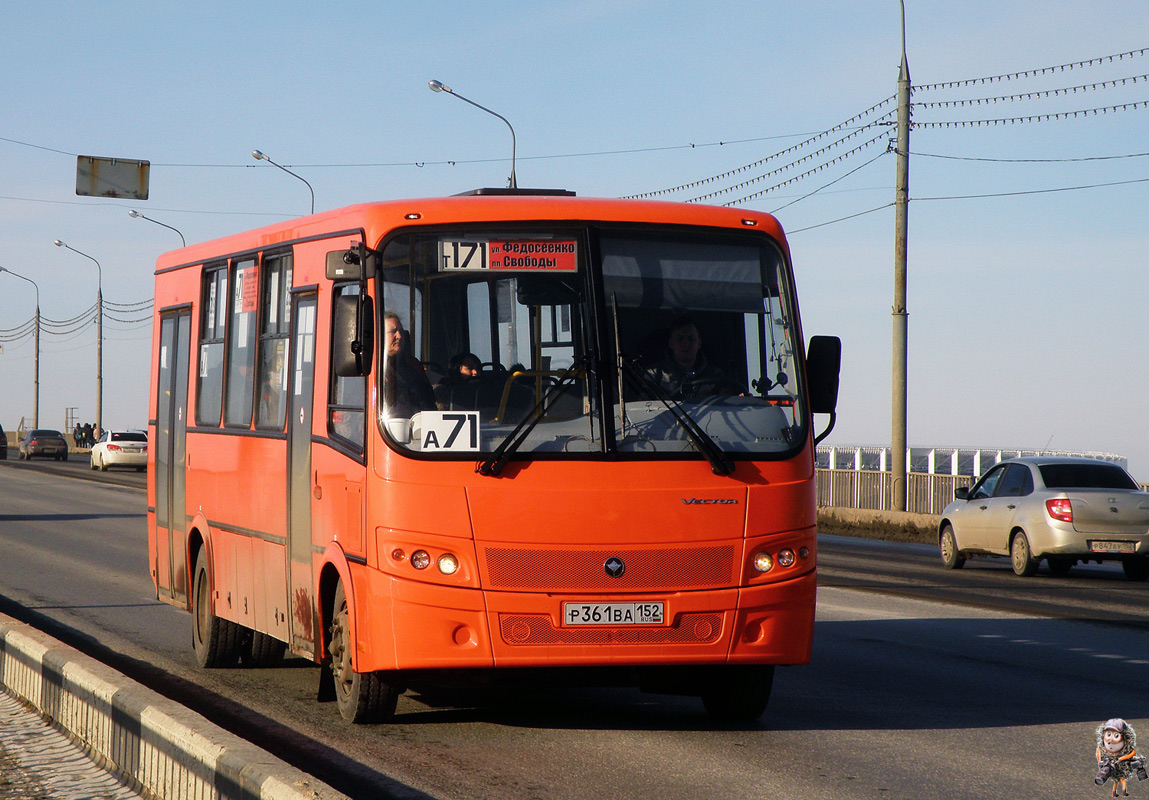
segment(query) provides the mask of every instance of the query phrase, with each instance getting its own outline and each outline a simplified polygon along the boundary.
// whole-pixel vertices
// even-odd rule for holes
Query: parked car
[[[36,456],[50,457],[61,461],[68,460],[68,445],[62,434],[58,430],[44,429],[28,430],[18,444],[18,455],[21,460],[30,459]]]
[[[8,445],[7,436],[1,424],[0,426],[0,460],[6,460],[8,453]]]
[[[942,562],[948,569],[960,568],[969,556],[1009,556],[1016,575],[1031,576],[1044,558],[1051,573],[1064,576],[1077,562],[1121,561],[1127,579],[1140,581],[1149,577],[1149,496],[1119,464],[1086,458],[1026,457],[1005,461],[995,466],[970,488],[957,488],[954,501],[944,509],[938,532]]]
[[[139,471],[146,469],[148,446],[147,434],[142,431],[109,431],[104,432],[91,448],[90,461],[91,469],[105,471],[110,467],[132,467]]]

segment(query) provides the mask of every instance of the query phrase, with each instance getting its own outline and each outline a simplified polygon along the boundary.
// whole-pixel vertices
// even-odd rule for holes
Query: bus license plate
[[[641,602],[639,603],[564,603],[564,624],[569,625],[660,625],[664,623],[664,602]]]
[[[1137,545],[1133,542],[1111,541],[1091,541],[1091,551],[1097,553],[1119,553],[1123,554],[1134,553]]]

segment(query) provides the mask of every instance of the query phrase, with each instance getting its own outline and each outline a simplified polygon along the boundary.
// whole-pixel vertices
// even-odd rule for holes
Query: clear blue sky
[[[305,185],[249,155],[256,147],[308,179],[320,210],[373,199],[446,194],[507,181],[511,137],[498,119],[426,87],[432,77],[510,119],[517,133],[519,186],[563,187],[587,196],[622,196],[657,191],[734,172],[834,128],[895,94],[900,49],[898,0],[810,0],[802,3],[585,0],[579,2],[259,3],[43,2],[8,5],[0,61],[0,265],[37,280],[45,318],[70,320],[95,302],[95,265],[51,243],[56,237],[101,261],[105,300],[127,305],[150,298],[155,256],[180,244],[176,233],[127,215],[133,207],[199,241],[308,212]],[[909,256],[909,444],[1097,450],[1122,453],[1140,480],[1149,480],[1149,426],[1144,424],[1149,182],[1047,191],[1149,179],[1148,108],[1075,118],[981,127],[918,127],[911,136]],[[696,188],[659,196],[681,201],[726,188],[709,202],[729,203],[797,178],[741,205],[776,212],[790,234],[806,331],[841,335],[845,357],[838,425],[829,443],[884,444],[889,442],[894,160],[881,141],[855,154],[847,152],[882,132],[876,125],[820,153],[892,106],[793,152]],[[907,0],[907,51],[915,87],[1034,70],[1149,47],[1149,6],[1117,2]],[[926,103],[1041,92],[1149,74],[1149,55],[987,84],[918,90],[915,123],[1016,118],[1149,101],[1147,81],[963,108],[926,107]],[[95,417],[95,330],[93,325],[68,337],[44,336],[41,360],[41,426],[63,426],[66,406]],[[147,423],[148,328],[106,322],[104,423],[135,428]],[[104,200],[75,196],[75,156],[80,154],[145,159],[153,163],[148,201]],[[32,342],[6,341],[0,359],[0,423],[10,430],[32,414]],[[0,329],[12,330],[32,317],[31,286],[0,273]],[[730,192],[729,187],[808,156],[809,160]]]

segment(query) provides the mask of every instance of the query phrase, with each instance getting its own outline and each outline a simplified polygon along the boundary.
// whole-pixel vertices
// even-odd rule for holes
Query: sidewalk
[[[0,800],[77,800],[86,799],[133,800],[142,796],[124,788],[127,783],[160,800],[348,800],[339,792],[184,707],[131,680],[103,664],[25,624],[0,613]],[[85,780],[99,781],[97,761],[104,769],[105,788],[90,789]]]
[[[64,734],[52,727],[36,713],[5,692],[0,691],[0,800],[86,800],[93,797],[102,800],[144,800],[142,795],[130,789],[91,760],[81,747]]]

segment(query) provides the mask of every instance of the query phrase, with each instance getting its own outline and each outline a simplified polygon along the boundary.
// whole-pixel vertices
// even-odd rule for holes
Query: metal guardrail
[[[844,469],[828,469],[818,468],[816,472],[818,506],[879,510],[893,510],[891,495],[891,472]],[[954,490],[963,486],[972,486],[975,480],[973,476],[918,473],[910,473],[908,477],[907,494],[907,512],[937,515],[954,499]]]
[[[818,508],[832,507],[888,511],[893,510],[890,488],[890,472],[866,470],[817,468],[816,474]],[[954,498],[956,488],[972,486],[976,480],[974,476],[928,473],[908,473],[907,512],[938,516]],[[1139,483],[1141,491],[1149,492],[1149,483]]]

